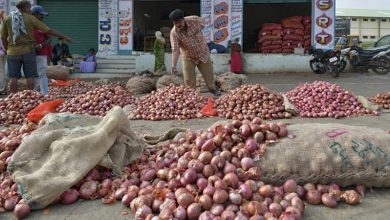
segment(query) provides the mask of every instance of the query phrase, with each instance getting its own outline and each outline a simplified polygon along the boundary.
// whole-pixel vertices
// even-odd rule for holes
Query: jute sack
[[[45,207],[52,203],[58,196],[78,182],[94,167],[98,165],[112,169],[114,174],[120,174],[123,166],[128,164],[137,158],[142,152],[146,144],[130,130],[130,123],[122,109],[117,106],[110,110],[103,119],[97,117],[82,115],[73,115],[68,113],[50,114],[44,117],[40,123],[40,127],[27,138],[23,142],[13,155],[11,162],[8,167],[8,171],[12,172],[12,178],[18,185],[19,193],[28,203],[32,209],[40,209]]]
[[[227,92],[238,87],[239,87],[247,82],[247,78],[245,75],[241,74],[237,74],[229,72],[227,72],[217,77],[217,80],[220,85],[222,91]]]
[[[54,65],[56,66],[47,66],[47,74],[48,78],[58,80],[66,80],[68,79],[70,74],[69,69],[69,67],[58,65]]]
[[[182,85],[184,84],[184,80],[178,76],[170,74],[168,74],[159,78],[156,84],[156,88],[159,89],[163,88],[170,85],[171,84],[178,85]]]
[[[294,138],[283,138],[277,144],[269,146],[264,156],[257,160],[257,164],[263,173],[263,181],[274,184],[281,184],[286,180],[291,178],[302,184],[309,182],[320,183],[325,184],[335,182],[345,186],[360,184],[370,187],[390,187],[390,135],[382,130],[373,128],[338,124],[323,124],[310,123],[306,124],[297,124],[288,126],[289,134],[295,136]]]
[[[130,78],[127,83],[126,86],[126,90],[132,93],[133,94],[143,94],[148,93],[156,89],[156,80],[155,78],[147,77],[139,77],[135,76],[137,77]]]

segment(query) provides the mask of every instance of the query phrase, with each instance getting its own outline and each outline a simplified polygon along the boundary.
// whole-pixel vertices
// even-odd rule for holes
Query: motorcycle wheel
[[[345,69],[347,64],[346,60],[341,60],[339,63],[339,72],[341,72]]]
[[[377,58],[375,62],[377,63],[376,65],[372,65],[371,68],[376,74],[380,75],[384,75],[390,72],[390,58],[383,56],[384,57]]]
[[[331,66],[330,70],[331,68],[330,74],[333,76],[331,77],[338,78],[339,76],[340,70],[340,66],[338,65],[334,65],[330,64]]]
[[[319,67],[318,63],[315,61],[314,62],[310,62],[310,67],[313,72],[317,74],[322,74],[326,71],[324,71],[323,68]]]

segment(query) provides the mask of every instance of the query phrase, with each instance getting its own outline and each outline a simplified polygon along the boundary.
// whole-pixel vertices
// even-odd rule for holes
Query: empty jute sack
[[[130,78],[127,83],[126,85],[126,89],[127,91],[132,93],[133,94],[143,94],[148,93],[156,89],[156,80],[155,78],[139,76],[135,76],[137,77]]]
[[[237,74],[229,72],[225,72],[227,73],[222,74],[217,77],[217,80],[220,85],[221,90],[225,92],[227,92],[238,87],[239,87],[247,82],[247,76],[246,76],[242,74]]]
[[[170,85],[171,84],[178,85],[182,85],[184,84],[184,80],[178,76],[172,74],[168,74],[159,78],[156,84],[156,88],[159,89],[163,88]]]
[[[70,74],[69,69],[69,67],[58,65],[54,65],[56,66],[47,66],[47,74],[48,78],[58,80],[66,80],[68,79]]]
[[[294,138],[282,138],[279,143],[269,146],[265,155],[256,161],[263,173],[263,180],[268,183],[281,184],[286,180],[291,178],[302,184],[309,182],[320,183],[325,184],[335,182],[345,186],[360,184],[370,187],[390,187],[390,134],[387,134],[384,130],[359,126],[351,126],[339,124],[324,124],[309,123],[305,124],[295,124],[288,127],[289,134],[295,136]]]
[[[145,148],[146,144],[130,130],[130,123],[122,109],[117,106],[110,110],[104,118],[82,115],[73,115],[68,113],[50,114],[46,115],[41,121],[38,129],[27,138],[23,142],[13,155],[10,163],[8,169],[12,174],[13,179],[18,185],[20,195],[25,199],[32,209],[40,209],[45,207],[52,203],[58,196],[78,182],[94,167],[98,165],[112,169],[114,174],[120,174],[123,167],[140,156]]]

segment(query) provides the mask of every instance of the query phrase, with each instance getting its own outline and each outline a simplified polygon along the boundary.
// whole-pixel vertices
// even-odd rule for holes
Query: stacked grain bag
[[[284,37],[283,35],[282,52],[285,53],[292,53],[294,52],[294,48],[303,47],[304,43],[305,27],[303,23],[303,17],[301,16],[293,16],[291,17],[287,17],[281,20],[281,24],[283,25],[283,31]]]
[[[309,16],[305,16],[303,17],[304,33],[304,46],[306,52],[310,47],[311,45],[311,17]]]
[[[259,51],[259,52],[264,53],[281,53],[282,51],[283,27],[281,24],[271,23],[264,23],[258,34],[258,41],[260,46]]]

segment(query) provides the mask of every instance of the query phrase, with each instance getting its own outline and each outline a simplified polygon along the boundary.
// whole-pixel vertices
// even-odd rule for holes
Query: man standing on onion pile
[[[33,29],[39,30],[45,33],[59,37],[63,37],[70,42],[71,38],[64,35],[50,28],[29,13],[31,13],[31,3],[27,0],[19,0],[16,5],[17,10],[11,12],[4,20],[1,27],[1,39],[7,54],[7,64],[9,77],[11,82],[10,89],[11,93],[16,93],[18,89],[18,79],[21,78],[21,69],[23,66],[23,70],[27,83],[27,88],[32,91],[34,87],[34,79],[38,77],[35,48],[40,45],[36,45],[33,35]]]
[[[207,43],[203,36],[202,30],[205,26],[205,22],[203,18],[196,16],[189,16],[185,17],[183,11],[179,9],[176,9],[170,13],[169,17],[174,25],[170,33],[170,38],[172,50],[172,74],[177,74],[177,64],[180,53],[180,51],[183,55],[182,63],[183,67],[184,84],[196,89],[196,76],[195,69],[197,66],[202,75],[210,92],[219,97],[222,94],[216,88],[212,64],[210,59],[210,55]]]

